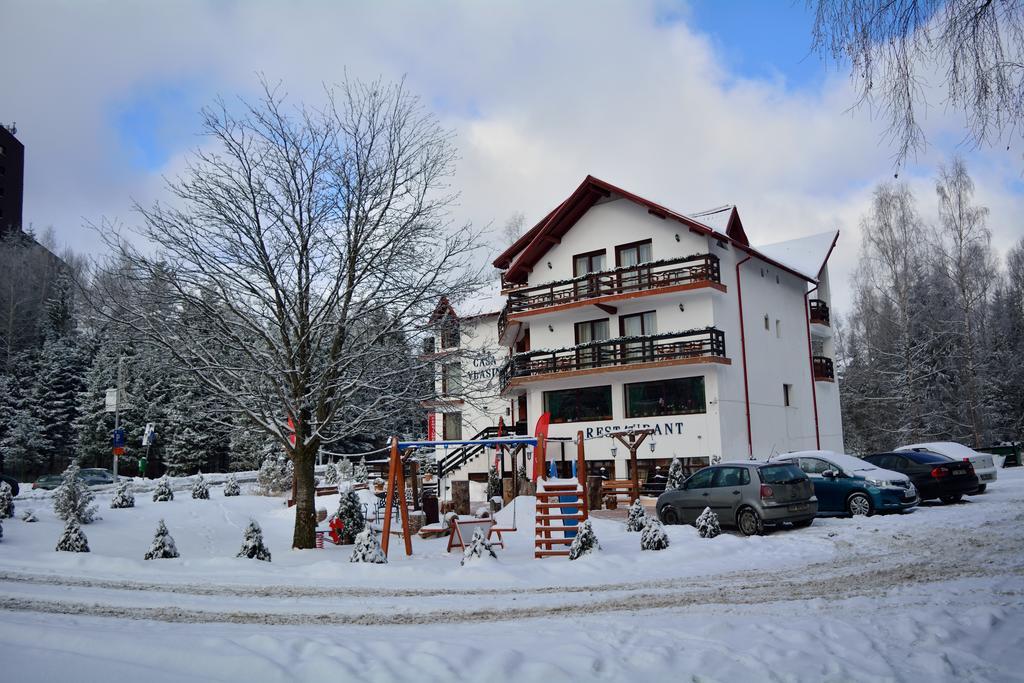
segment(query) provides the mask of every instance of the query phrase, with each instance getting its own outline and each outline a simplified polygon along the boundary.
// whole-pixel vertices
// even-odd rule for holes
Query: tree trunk
[[[315,548],[316,513],[315,506],[315,488],[314,467],[316,455],[316,450],[308,449],[297,444],[293,452],[295,499],[295,522],[292,548],[297,549],[310,549]]]

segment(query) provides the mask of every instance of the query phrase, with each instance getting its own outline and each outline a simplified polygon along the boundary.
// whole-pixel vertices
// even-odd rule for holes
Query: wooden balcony
[[[510,321],[520,316],[590,304],[606,304],[644,294],[710,287],[725,291],[721,281],[719,258],[713,254],[701,254],[681,258],[658,261],[604,271],[530,287],[515,288],[508,291],[506,304],[499,317],[499,338],[503,340]]]
[[[820,324],[826,326],[830,326],[830,310],[825,301],[818,299],[809,299],[809,308],[810,322],[813,324]]]
[[[499,385],[503,391],[514,385],[533,379],[593,374],[618,369],[704,363],[731,364],[726,355],[724,332],[714,328],[706,328],[698,330],[596,341],[558,350],[534,350],[512,356],[500,370]]]
[[[819,356],[812,357],[814,379],[817,381],[826,381],[833,382],[835,378],[834,373],[834,366],[831,358]]]

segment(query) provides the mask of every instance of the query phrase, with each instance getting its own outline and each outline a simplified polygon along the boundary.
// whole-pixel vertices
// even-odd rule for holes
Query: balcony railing
[[[611,367],[619,367],[666,361],[710,357],[726,358],[724,332],[714,328],[705,329],[596,341],[558,350],[536,350],[514,355],[501,369],[499,379],[502,389],[506,388],[513,379],[555,373]]]
[[[814,380],[834,381],[834,366],[831,358],[819,356],[812,357],[813,365]]]
[[[681,258],[664,260],[613,269],[530,287],[514,289],[508,293],[504,314],[499,320],[499,335],[504,332],[503,323],[507,324],[508,315],[541,309],[553,306],[574,303],[596,298],[702,282],[721,283],[719,258],[713,254],[700,254]]]
[[[823,300],[817,299],[810,299],[809,304],[810,322],[830,326],[830,310],[828,306]]]

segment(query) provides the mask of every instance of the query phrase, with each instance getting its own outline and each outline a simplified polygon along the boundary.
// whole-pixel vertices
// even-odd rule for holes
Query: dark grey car
[[[721,524],[736,527],[745,535],[753,535],[761,532],[764,526],[789,522],[796,526],[807,526],[812,523],[818,508],[813,486],[806,474],[793,464],[753,461],[717,464],[700,470],[685,481],[680,489],[667,491],[657,498],[658,517],[666,524],[693,524],[706,507],[710,507],[717,515]]]

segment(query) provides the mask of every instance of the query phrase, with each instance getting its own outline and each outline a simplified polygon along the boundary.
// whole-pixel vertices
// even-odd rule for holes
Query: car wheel
[[[959,502],[963,499],[961,493],[956,495],[941,496],[940,498],[941,502],[945,504],[951,504]]]
[[[813,522],[815,518],[811,518],[792,522],[793,528],[805,528],[810,526]]]
[[[873,510],[870,498],[865,493],[853,493],[847,500],[847,512],[852,516],[870,516],[873,512]]]
[[[679,524],[679,518],[678,513],[674,508],[669,505],[667,505],[661,509],[661,519],[665,524],[672,525]]]
[[[763,533],[763,523],[756,511],[746,506],[737,513],[737,525],[741,533],[745,536],[751,536]]]
[[[987,485],[985,484],[981,484],[974,493],[975,494],[981,494],[985,492],[987,487]]]

